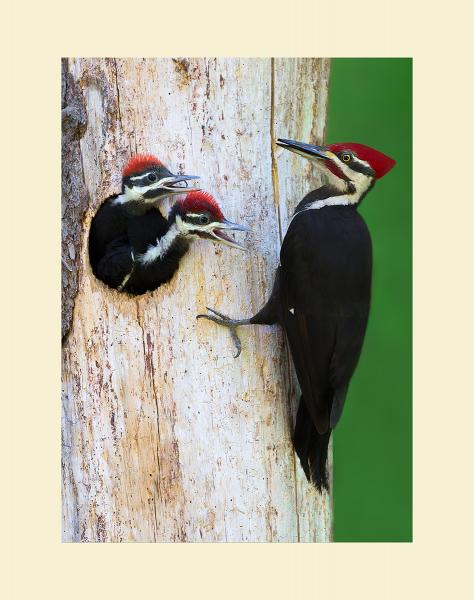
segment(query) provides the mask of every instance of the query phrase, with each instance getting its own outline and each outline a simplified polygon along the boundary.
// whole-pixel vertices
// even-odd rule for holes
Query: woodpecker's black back
[[[127,234],[131,245],[135,253],[141,253],[146,251],[151,243],[153,244],[166,233],[169,227],[168,221],[161,213],[159,209],[153,207],[144,214],[132,215],[128,218],[127,225]]]
[[[179,266],[180,260],[189,249],[189,241],[182,237],[176,239],[162,258],[158,258],[149,264],[145,264],[136,263],[131,276],[124,287],[124,291],[136,295],[142,294],[156,289],[161,285],[169,281]]]
[[[327,488],[325,461],[321,464],[321,451],[326,455],[330,432],[340,418],[349,382],[359,359],[367,324],[370,302],[372,256],[370,235],[364,221],[355,208],[348,206],[328,206],[320,209],[308,210],[296,215],[285,238],[281,252],[282,281],[281,286],[281,319],[286,332],[302,392],[301,402],[305,404],[300,411],[309,413],[314,429],[305,432],[305,447],[299,454],[304,467],[309,468],[316,483]],[[319,459],[315,463],[310,454],[321,444],[322,435],[326,448],[319,448]],[[298,437],[301,431],[298,427],[295,431],[295,444],[297,449],[302,440]]]
[[[133,257],[144,252],[167,232],[169,225],[167,220],[155,206],[146,206],[130,203],[118,204],[113,201],[118,197],[113,195],[103,203],[97,212],[92,221],[89,237],[89,258],[94,275],[111,287],[118,288],[123,284],[124,280],[131,272],[134,262]]]
[[[178,268],[181,259],[188,250],[190,245],[190,238],[178,235],[163,255],[152,262],[147,264],[136,263],[132,275],[123,289],[131,294],[138,295],[157,289],[161,285],[169,281]],[[136,239],[140,237],[141,226],[139,222],[135,222],[131,227],[131,231],[130,236],[132,240],[136,257],[140,253],[145,253],[150,244],[156,243],[156,239],[150,242],[140,245]],[[175,224],[178,211],[178,204],[175,204],[170,210],[166,224],[166,229],[160,229],[159,240]],[[159,227],[158,221],[155,227]]]
[[[331,191],[321,188],[310,194],[301,202],[284,238],[280,254],[280,263],[271,297],[263,309],[249,321],[255,324],[279,322],[285,329],[302,394],[293,439],[295,448],[307,477],[319,488],[328,488],[326,465],[327,451],[331,431],[340,418],[349,382],[359,359],[367,324],[370,302],[372,255],[370,234],[364,221],[354,206],[327,206],[317,209],[301,210],[315,200],[330,196]]]

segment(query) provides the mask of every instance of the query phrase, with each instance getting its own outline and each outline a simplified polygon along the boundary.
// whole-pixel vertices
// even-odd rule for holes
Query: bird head
[[[128,161],[123,170],[122,177],[122,193],[120,197],[120,202],[133,202],[143,204],[152,204],[169,196],[176,194],[181,194],[186,188],[179,184],[192,180],[199,179],[199,176],[189,175],[174,175],[163,165],[159,159],[152,155],[148,154],[145,155],[139,154],[134,156]]]
[[[375,149],[365,145],[351,142],[330,144],[325,146],[317,146],[285,139],[278,139],[277,144],[314,162],[328,178],[330,183],[343,193],[347,194],[352,203],[357,203],[370,188],[376,180],[384,176],[396,163],[393,159]]]
[[[176,203],[171,210],[169,218],[170,222],[174,220],[182,234],[186,236],[195,236],[224,244],[239,249],[246,250],[246,248],[238,243],[231,237],[227,235],[226,231],[232,230],[245,231],[250,231],[249,227],[226,220],[218,204],[211,194],[203,191],[195,190],[190,192]]]

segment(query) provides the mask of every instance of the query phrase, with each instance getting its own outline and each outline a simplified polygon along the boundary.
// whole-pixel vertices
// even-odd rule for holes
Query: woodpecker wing
[[[96,271],[97,277],[109,286],[113,288],[123,290],[133,271],[134,261],[132,249],[126,237],[122,237],[109,243],[103,256],[97,264]]]
[[[281,250],[280,319],[286,332],[304,400],[318,433],[323,434],[335,425],[341,414],[349,381],[358,361],[365,333],[370,302],[371,260],[371,241],[366,225],[356,210],[336,206],[320,209],[310,209],[295,216],[284,239]]]
[[[164,235],[169,226],[168,222],[158,209],[152,206],[148,207],[129,207],[115,202],[115,196],[105,201],[98,210],[92,222],[89,238],[89,257],[94,274],[112,288],[123,290],[129,279],[134,262],[132,257],[144,252],[160,238]]]
[[[110,243],[126,235],[127,229],[127,215],[123,206],[115,203],[116,196],[112,196],[101,205],[93,219],[91,225],[89,237],[89,256],[92,268],[95,272],[99,262],[104,256]]]
[[[91,225],[89,240],[89,252],[91,264],[93,268],[104,255],[109,244],[127,235],[135,253],[144,252],[148,246],[153,243],[167,231],[169,225],[167,219],[161,214],[160,210],[152,206],[148,207],[136,207],[136,213],[133,208],[126,205],[115,203],[116,196],[112,196],[101,205],[93,219]],[[145,208],[145,212],[139,212]]]

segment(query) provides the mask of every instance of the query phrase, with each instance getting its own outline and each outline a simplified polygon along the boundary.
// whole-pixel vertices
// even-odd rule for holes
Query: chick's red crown
[[[200,213],[208,211],[218,221],[224,221],[224,216],[219,206],[216,201],[210,193],[203,191],[199,191],[192,191],[186,194],[184,198],[178,201],[182,212],[187,213]]]
[[[122,173],[123,177],[128,177],[142,173],[148,169],[163,166],[161,162],[158,158],[153,155],[149,154],[138,154],[129,159],[124,168]]]

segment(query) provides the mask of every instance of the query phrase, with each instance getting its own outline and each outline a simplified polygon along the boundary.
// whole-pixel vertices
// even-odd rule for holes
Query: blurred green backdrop
[[[334,433],[334,541],[412,541],[412,59],[332,59],[329,97],[329,112],[326,142],[360,142],[374,147],[398,161],[396,167],[378,183],[359,207],[372,234],[374,262],[371,314],[361,359],[351,384],[342,419]]]

